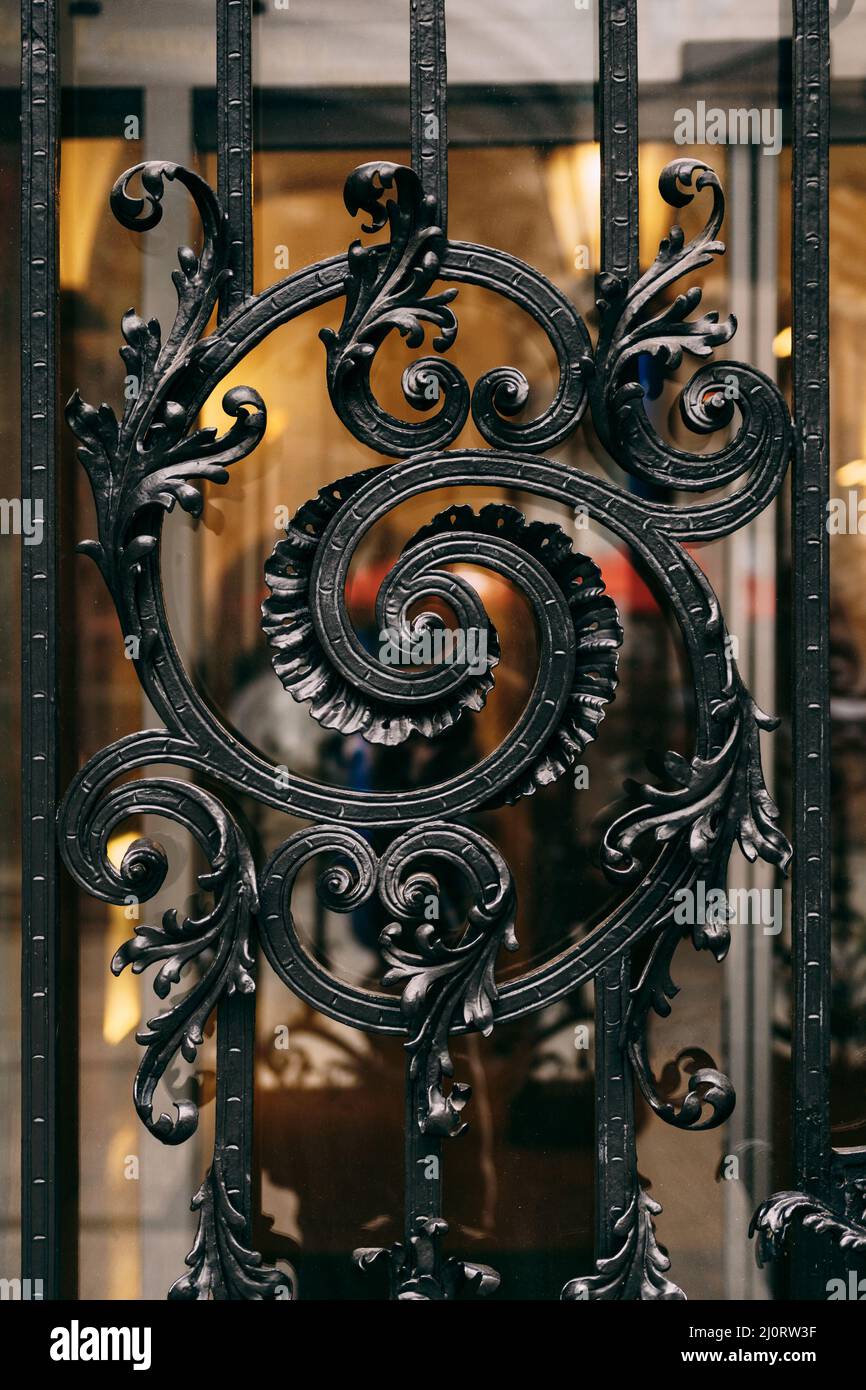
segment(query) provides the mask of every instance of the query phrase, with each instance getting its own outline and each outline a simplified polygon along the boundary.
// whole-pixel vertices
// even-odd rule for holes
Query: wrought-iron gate
[[[711,1066],[697,1069],[679,1106],[661,1098],[646,1053],[647,1016],[670,1010],[672,956],[688,931],[673,914],[677,890],[724,886],[732,845],[785,870],[792,853],[761,772],[759,734],[776,723],[756,707],[733,662],[720,603],[686,545],[731,535],[766,508],[793,467],[795,762],[793,849],[795,1190],[767,1201],[754,1219],[763,1254],[778,1253],[791,1226],[817,1231],[821,1248],[798,1260],[800,1292],[808,1292],[831,1248],[866,1249],[860,1160],[836,1161],[828,1138],[829,883],[827,417],[828,4],[793,0],[794,410],[757,368],[713,357],[735,326],[698,309],[688,276],[723,251],[724,191],[711,167],[686,156],[659,170],[659,194],[674,210],[702,198],[707,222],[691,241],[675,225],[643,275],[638,266],[637,0],[598,0],[602,255],[595,342],[571,302],[538,271],[507,253],[449,237],[445,0],[411,0],[411,168],[379,159],[349,172],[343,195],[348,214],[387,234],[252,294],[251,0],[217,0],[218,191],[172,161],[138,164],[116,182],[110,204],[121,225],[146,235],[181,183],[201,218],[202,251],[180,248],[174,325],[124,316],[122,360],[141,385],[120,416],[73,396],[65,410],[96,500],[98,536],[83,543],[110,591],[124,636],[137,638],[137,678],[164,723],[102,749],[58,796],[55,356],[58,104],[55,0],[23,0],[23,495],[43,502],[48,547],[24,548],[24,1273],[56,1297],[62,1248],[58,1235],[58,854],[81,888],[113,904],[154,895],[166,874],[165,852],[140,838],[114,866],[108,836],[126,818],[147,813],[175,820],[197,840],[212,866],[200,882],[214,902],[206,916],[140,928],[111,961],[114,972],[157,965],[153,989],[164,1000],[186,964],[198,966],[194,987],[148,1023],[133,1097],[141,1122],[166,1145],[182,1144],[197,1128],[197,1107],[183,1100],[174,1116],[154,1111],[155,1090],[175,1056],[194,1057],[214,1008],[218,1027],[217,1116],[213,1161],[196,1196],[200,1232],[171,1298],[265,1299],[284,1294],[286,1280],[251,1248],[251,1162],[256,940],[284,984],[321,1012],[361,1030],[405,1038],[405,1227],[398,1246],[355,1251],[361,1268],[384,1267],[392,1298],[447,1299],[496,1290],[494,1270],[441,1252],[447,1217],[441,1174],[470,1102],[469,1086],[454,1078],[448,1038],[471,1029],[486,1035],[594,980],[596,997],[597,1267],[575,1270],[563,1299],[679,1299],[636,1166],[633,1083],[662,1122],[689,1131],[721,1124],[735,1105],[731,1080]],[[298,511],[267,560],[262,626],[280,682],[325,727],[390,746],[479,716],[498,660],[498,640],[476,591],[450,567],[482,563],[522,589],[537,622],[540,663],[531,702],[498,748],[465,775],[398,795],[334,789],[276,768],[225,728],[185,671],[168,626],[160,572],[161,520],[176,505],[197,514],[202,479],[221,484],[264,437],[268,407],[254,390],[235,386],[222,399],[232,424],[223,435],[195,426],[205,398],[273,329],[333,300],[343,312],[340,327],[323,333],[330,404],[347,430],[391,463],[335,480]],[[499,952],[513,948],[520,918],[508,863],[466,819],[477,809],[544,792],[597,736],[615,688],[622,630],[599,568],[557,526],[527,521],[513,507],[453,505],[415,535],[379,592],[378,624],[409,644],[439,625],[418,601],[443,599],[461,631],[482,634],[484,658],[407,671],[367,653],[348,620],[344,588],[352,555],[376,521],[414,495],[451,486],[494,485],[582,509],[628,545],[678,624],[693,683],[697,731],[692,760],[668,755],[665,784],[638,787],[600,846],[606,873],[631,889],[603,924],[551,960],[497,985]],[[560,383],[550,406],[527,419],[528,381],[506,364],[469,383],[447,356],[457,330],[461,283],[505,296],[539,323],[555,350]],[[347,984],[313,956],[292,922],[292,890],[303,865],[321,862],[319,894],[330,909],[346,913],[377,894],[390,920],[381,945],[389,969],[379,992]],[[643,357],[672,374],[686,352],[705,359],[682,391],[682,418],[697,435],[723,432],[719,449],[688,454],[659,437],[647,414],[636,368]],[[170,764],[311,823],[258,865],[229,804],[192,778],[125,774]],[[435,354],[411,361],[401,387],[418,420],[396,419],[375,400],[370,373],[381,343],[396,330],[414,348],[430,333]],[[644,496],[549,458],[586,415],[610,460],[650,487]],[[463,876],[472,904],[457,936],[427,911],[443,870]],[[725,956],[727,926],[695,927],[694,946]],[[450,449],[470,415],[488,448]],[[390,845],[376,854],[368,832],[390,827]],[[664,308],[658,297],[677,281],[683,292]]]

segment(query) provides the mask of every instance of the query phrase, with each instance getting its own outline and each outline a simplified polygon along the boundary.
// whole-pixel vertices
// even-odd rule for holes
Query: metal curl
[[[516,899],[510,873],[503,859],[485,837],[464,828],[432,824],[411,829],[395,841],[379,863],[379,892],[384,905],[397,919],[385,928],[380,938],[388,968],[384,984],[402,984],[401,1008],[411,1034],[406,1046],[410,1059],[409,1078],[424,1080],[416,1118],[420,1133],[454,1138],[467,1128],[461,1114],[471,1096],[471,1086],[459,1081],[444,1089],[454,1070],[449,1048],[449,1035],[454,1018],[486,1035],[491,1033],[498,993],[493,970],[500,945],[511,951],[518,949],[514,926]],[[431,919],[425,911],[424,884],[414,866],[432,859],[446,862],[467,880],[473,897],[466,924],[456,944],[447,942],[440,928],[438,910]]]
[[[298,875],[305,864],[321,855],[328,855],[332,861],[317,877],[317,893],[324,906],[335,912],[351,912],[369,899],[375,889],[378,860],[368,841],[356,831],[344,826],[328,824],[311,827],[294,833],[271,855],[260,876],[261,894],[260,935],[265,954],[276,973],[297,993],[314,1007],[332,1014],[335,1003],[348,1001],[348,1010],[342,1021],[352,1022],[351,1011],[355,999],[371,999],[370,992],[342,986],[330,972],[307,951],[298,934],[292,910],[292,895]]]
[[[153,1018],[135,1037],[145,1050],[133,1087],[135,1109],[150,1133],[171,1146],[186,1141],[198,1127],[198,1107],[190,1100],[175,1102],[176,1118],[164,1112],[154,1118],[153,1101],[158,1084],[178,1053],[192,1062],[203,1039],[204,1026],[222,996],[236,990],[249,994],[254,988],[250,942],[251,919],[258,905],[255,873],[249,849],[234,819],[216,798],[194,783],[156,778],[127,783],[98,798],[77,793],[67,798],[60,815],[60,847],[68,870],[88,893],[117,904],[151,898],[163,883],[168,863],[163,849],[153,841],[139,838],[128,848],[118,869],[108,856],[109,840],[118,825],[132,816],[160,815],[188,829],[210,860],[210,869],[199,876],[199,887],[214,898],[213,908],[202,917],[179,920],[174,909],[164,912],[160,926],[138,925],[133,937],[118,949],[110,965],[115,975],[130,966],[135,974],[160,961],[152,986],[158,998],[166,999],[188,964],[207,961],[190,990]]]
[[[414,827],[396,839],[378,861],[365,838],[345,827],[329,825],[296,832],[274,854],[262,874],[261,938],[269,961],[283,981],[315,1007],[356,1027],[366,1027],[365,1015],[383,997],[342,982],[311,955],[298,936],[291,908],[293,889],[302,865],[325,853],[336,860],[318,879],[320,895],[332,911],[348,912],[368,899],[376,887],[384,908],[393,918],[379,938],[388,967],[383,984],[402,984],[400,1031],[409,1031],[410,1076],[424,1079],[417,1121],[421,1133],[453,1138],[465,1128],[460,1115],[472,1092],[464,1082],[445,1089],[445,1079],[454,1073],[447,1041],[453,1026],[491,1032],[498,993],[493,971],[499,948],[517,949],[514,927],[516,900],[510,872],[495,847],[479,833],[460,826],[437,822]],[[469,884],[472,902],[457,944],[446,941],[439,927],[439,887],[430,863],[445,862]]]
[[[499,642],[471,585],[444,567],[458,562],[484,566],[518,582],[532,606],[539,635],[540,657],[534,700],[488,763],[485,775],[492,799],[513,800],[561,776],[593,738],[616,687],[617,653],[622,637],[615,607],[592,560],[573,552],[570,541],[556,525],[529,523],[514,508],[490,505],[477,514],[464,505],[447,509],[412,538],[382,588],[376,607],[381,631],[412,635],[406,613],[418,600],[435,595],[450,604],[462,632],[474,630],[486,639],[476,670],[465,659],[421,673],[383,664],[363,648],[348,620],[344,599],[346,576],[356,546],[376,520],[408,494],[389,487],[382,501],[375,494],[389,476],[373,470],[325,489],[288,524],[286,539],[278,543],[264,573],[272,596],[263,603],[263,627],[275,651],[274,668],[293,698],[310,701],[312,715],[326,727],[360,733],[371,742],[397,744],[414,731],[433,737],[468,708],[479,709],[493,681],[491,670],[499,658]]]
[[[353,215],[363,208],[372,218],[363,230],[374,233],[390,223],[390,246],[351,244],[347,257],[346,302],[342,327],[319,332],[327,352],[327,383],[334,410],[357,438],[380,453],[404,456],[452,443],[466,423],[470,407],[476,426],[490,445],[541,451],[556,446],[577,427],[588,397],[582,367],[592,348],[583,320],[567,299],[546,278],[521,261],[484,247],[447,242],[436,218],[435,200],[424,195],[417,175],[408,167],[378,161],[358,167],[348,177],[343,199]],[[554,346],[560,371],[555,400],[535,420],[511,422],[527,404],[529,389],[525,376],[512,366],[499,367],[479,378],[471,394],[463,374],[450,362],[428,356],[409,365],[401,380],[406,403],[422,413],[441,406],[430,422],[402,421],[380,409],[369,384],[373,358],[386,335],[396,328],[410,347],[421,346],[427,324],[438,330],[432,344],[439,353],[449,350],[457,334],[457,320],[449,306],[457,292],[452,287],[431,295],[429,289],[436,278],[467,281],[506,296],[533,316]],[[395,199],[384,202],[384,192],[394,188]]]
[[[484,439],[493,447],[541,453],[557,447],[575,431],[583,416],[588,398],[588,383],[592,359],[592,344],[583,319],[569,299],[533,267],[505,253],[466,243],[450,242],[442,270],[443,279],[473,284],[510,300],[536,321],[554,350],[559,375],[553,401],[533,419],[518,419],[529,401],[530,385],[522,371],[510,365],[497,366],[478,379],[473,388],[471,403],[473,421]]]
[[[433,295],[427,292],[439,272],[445,244],[444,233],[435,223],[435,201],[424,195],[418,176],[410,168],[379,160],[359,167],[348,176],[344,193],[347,208],[353,215],[362,207],[372,218],[363,230],[373,232],[390,223],[390,244],[386,247],[353,242],[348,251],[343,322],[339,330],[322,329],[319,335],[326,348],[328,391],[336,413],[355,437],[380,453],[404,455],[450,443],[461,430],[469,413],[470,397],[466,380],[453,364],[432,357],[415,362],[403,373],[402,384],[406,401],[417,410],[428,411],[441,402],[441,408],[430,422],[404,422],[381,409],[370,387],[370,373],[377,350],[391,331],[397,329],[410,348],[421,346],[427,325],[435,329],[433,348],[442,353],[453,344],[458,324],[449,304],[458,291],[449,288]],[[385,190],[394,188],[395,199],[383,202]]]
[[[632,287],[613,274],[600,275],[600,334],[594,360],[586,364],[593,421],[602,444],[621,467],[634,476],[666,488],[699,492],[722,488],[745,476],[749,480],[741,489],[721,501],[698,506],[656,508],[660,526],[678,537],[716,538],[759,511],[788,462],[792,437],[789,411],[775,383],[754,367],[732,361],[708,364],[695,373],[680,395],[680,414],[687,429],[704,436],[729,426],[737,409],[742,419],[734,437],[715,453],[697,453],[676,448],[658,434],[647,413],[644,390],[635,377],[638,359],[647,356],[656,360],[667,377],[681,364],[684,353],[703,358],[734,335],[737,320],[710,312],[695,321],[688,317],[701,301],[701,290],[693,286],[651,318],[645,312],[661,291],[724,251],[724,243],[716,239],[724,214],[724,195],[716,173],[700,160],[678,158],[661,171],[659,186],[664,199],[679,208],[695,196],[687,188],[712,189],[712,207],[702,231],[688,243],[677,225],[661,243],[655,262]]]
[[[150,839],[142,837],[134,841],[124,853],[119,870],[118,878],[126,890],[122,902],[132,893],[141,901],[147,901],[159,891],[165,879],[168,868],[168,861],[163,847]]]
[[[671,978],[670,969],[673,956],[685,933],[679,925],[672,925],[668,914],[659,931],[641,975],[631,994],[623,1030],[623,1039],[635,1079],[644,1098],[658,1117],[675,1128],[697,1131],[716,1128],[727,1120],[735,1108],[736,1094],[731,1080],[712,1064],[695,1070],[690,1076],[687,1093],[679,1107],[661,1097],[650,1063],[647,1042],[647,1024],[650,1010],[665,1018],[671,1013],[670,1001],[679,991]],[[678,1054],[676,1065],[692,1053],[687,1049]]]
[[[165,180],[181,183],[192,197],[201,222],[203,241],[201,253],[197,255],[188,245],[178,248],[179,269],[171,275],[179,298],[177,316],[163,350],[163,362],[175,360],[184,343],[190,343],[198,338],[206,325],[222,284],[231,273],[228,267],[229,248],[228,219],[214,191],[198,174],[178,164],[167,161],[145,161],[126,170],[113,185],[109,198],[113,215],[127,229],[141,233],[153,229],[161,220]],[[144,199],[130,194],[129,186],[138,177],[145,195]],[[144,217],[145,199],[148,210]]]
[[[484,634],[484,653],[478,669],[470,671],[465,657],[435,668],[408,670],[398,664],[385,665],[361,646],[344,612],[333,570],[338,556],[328,538],[329,526],[341,507],[358,497],[367,481],[380,473],[370,470],[327,486],[292,518],[264,568],[270,595],[262,605],[262,627],[274,651],[273,662],[277,675],[296,700],[310,701],[312,715],[324,726],[362,735],[371,743],[401,743],[414,729],[432,738],[455,721],[464,707],[481,708],[493,683],[492,670],[499,658],[498,638],[473,587],[458,576],[435,569],[436,556],[429,550],[413,552],[412,541],[386,580],[377,600],[377,626],[385,635],[409,642],[432,617],[425,613],[410,624],[406,610],[420,598],[442,597],[448,604],[460,629]],[[315,611],[314,591],[320,583],[335,585],[327,608],[338,611],[347,637],[334,644]],[[317,561],[324,556],[327,573],[317,578]]]

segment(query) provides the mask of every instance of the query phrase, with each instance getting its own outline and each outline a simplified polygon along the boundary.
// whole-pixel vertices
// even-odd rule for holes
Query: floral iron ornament
[[[761,772],[758,730],[773,724],[756,709],[730,657],[717,599],[684,543],[726,536],[760,512],[779,490],[791,448],[790,416],[775,386],[762,373],[734,361],[702,365],[682,394],[683,421],[700,435],[738,424],[718,452],[686,454],[658,437],[635,375],[642,354],[672,374],[685,352],[706,360],[735,330],[711,313],[692,318],[701,296],[691,287],[665,307],[653,307],[662,292],[721,252],[722,191],[714,173],[699,160],[677,159],[661,173],[661,195],[676,208],[705,190],[713,200],[706,227],[691,243],[674,227],[647,273],[631,285],[621,276],[602,275],[596,347],[574,306],[537,271],[501,251],[448,240],[414,170],[382,161],[363,165],[346,181],[345,204],[391,237],[301,270],[233,308],[209,336],[204,331],[229,273],[228,222],[204,181],[173,164],[150,162],[124,173],[111,197],[121,224],[143,232],[159,222],[166,181],[186,186],[202,219],[202,251],[179,250],[177,317],[168,336],[131,312],[123,318],[124,362],[142,384],[121,418],[73,397],[66,412],[96,499],[97,539],[83,544],[109,586],[123,633],[140,636],[136,673],[165,726],[126,737],[95,755],[71,783],[59,818],[60,845],[69,870],[80,886],[109,902],[152,897],[165,877],[165,854],[152,841],[136,840],[118,867],[108,858],[109,837],[123,820],[145,813],[175,819],[197,839],[212,865],[199,884],[215,901],[205,916],[140,927],[111,968],[160,966],[153,987],[167,1006],[138,1038],[145,1050],[134,1093],[140,1118],[163,1143],[184,1142],[198,1123],[192,1101],[154,1119],[155,1092],[174,1056],[194,1057],[211,1011],[255,992],[255,939],[284,983],[319,1011],[350,1026],[407,1040],[407,1171],[463,1131],[470,1088],[453,1078],[449,1038],[470,1030],[484,1034],[561,998],[648,939],[647,963],[628,1000],[621,1040],[638,1086],[662,1121],[693,1131],[720,1123],[735,1103],[732,1083],[711,1065],[695,1071],[680,1107],[659,1098],[646,1055],[647,1017],[670,1009],[670,962],[684,931],[672,921],[673,894],[704,877],[721,886],[733,844],[783,870],[791,854]],[[394,461],[333,482],[297,512],[267,562],[263,628],[280,682],[324,727],[393,745],[414,734],[433,739],[457,719],[478,715],[494,682],[500,643],[474,587],[450,567],[467,560],[508,578],[526,597],[537,629],[539,663],[531,699],[499,746],[460,776],[398,794],[328,786],[276,767],[232,735],[196,689],[171,638],[160,580],[160,524],[175,503],[198,514],[202,478],[220,484],[264,436],[267,409],[253,390],[236,386],[222,400],[232,424],[223,437],[194,424],[206,397],[276,327],[338,298],[345,302],[341,327],[323,332],[327,387],[337,415],[359,440]],[[461,624],[486,632],[487,665],[480,672],[458,664],[410,674],[381,663],[362,646],[346,613],[345,582],[354,553],[372,527],[400,504],[428,491],[468,486],[509,489],[585,512],[629,547],[679,627],[695,690],[696,746],[690,762],[669,754],[664,769],[673,789],[644,786],[603,837],[602,864],[626,893],[608,918],[549,962],[497,982],[498,952],[515,948],[516,903],[510,872],[495,847],[463,819],[543,789],[566,772],[596,735],[615,692],[622,627],[600,571],[554,524],[527,521],[513,506],[446,507],[409,541],[378,594],[377,621],[409,637],[431,616],[411,617],[423,600],[445,600]],[[249,1144],[228,1118],[219,1130],[211,1169],[196,1198],[200,1232],[172,1298],[277,1298],[287,1283],[257,1255],[227,1167]],[[527,421],[528,381],[510,366],[493,369],[471,387],[446,355],[455,340],[461,282],[505,295],[541,325],[556,351],[560,377],[551,405]],[[356,1251],[361,1268],[385,1265],[391,1297],[436,1300],[494,1291],[499,1277],[485,1267],[442,1256],[441,1183],[408,1180],[404,1240],[389,1250]],[[564,1298],[679,1298],[653,1230],[658,1207],[641,1188],[626,1126],[608,1145],[632,1183],[611,1222],[617,1247],[599,1260],[596,1273],[568,1283]],[[303,863],[325,856],[318,894],[330,909],[349,913],[376,894],[391,921],[382,935],[383,989],[363,989],[337,976],[308,951],[292,920],[292,888]],[[543,455],[571,435],[587,410],[604,449],[632,475],[687,495],[684,502],[647,498]],[[376,351],[394,330],[418,348],[430,329],[435,356],[413,361],[402,376],[406,403],[428,419],[401,421],[381,409],[369,384]],[[307,822],[260,869],[223,799],[238,792]],[[456,940],[419,912],[443,862],[466,880],[471,904]],[[179,778],[117,780],[152,763],[190,769],[220,794]],[[450,449],[470,413],[488,448]],[[693,944],[724,956],[725,932],[697,930]],[[397,830],[380,857],[366,836],[375,827]],[[170,992],[194,961],[200,975],[183,999]],[[722,499],[693,501],[694,494],[725,486]],[[217,1068],[218,1112],[226,1085]]]

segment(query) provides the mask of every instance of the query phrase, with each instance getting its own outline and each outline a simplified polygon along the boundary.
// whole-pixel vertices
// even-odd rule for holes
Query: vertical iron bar
[[[252,196],[252,0],[217,0],[217,47],[218,193],[229,220],[231,277],[222,290],[219,309],[220,322],[253,291]],[[247,1236],[251,1237],[253,1117],[255,1041],[255,995],[236,992],[221,997],[217,1013],[217,1080],[215,1141],[229,1197],[247,1224]]]
[[[639,273],[637,30],[636,0],[599,0],[599,128],[601,171],[601,268],[634,283]],[[638,1181],[634,1125],[633,1078],[620,1036],[630,987],[630,960],[626,956],[600,969],[595,980],[595,1114],[597,1145],[595,1184],[596,1211],[595,1220],[597,1259],[613,1256],[619,1243],[614,1228],[633,1198]]]
[[[636,1183],[633,1077],[621,1038],[630,977],[629,960],[625,957],[600,969],[595,980],[596,1137],[597,1150],[595,1230],[597,1258],[610,1258],[622,1242],[616,1239],[614,1227],[633,1199]]]
[[[252,173],[252,0],[217,0],[217,113],[218,197],[229,218],[231,279],[225,285],[220,305],[220,320],[253,292]]]
[[[797,680],[793,708],[793,784],[795,851],[793,874],[794,1092],[793,1134],[795,1186],[826,1201],[830,1195],[829,1067],[830,1063],[830,906],[829,539],[826,522],[829,487],[828,343],[829,21],[827,0],[794,0],[792,272],[793,294],[793,412],[795,428],[792,493],[794,649]]]
[[[422,1133],[419,1124],[419,1115],[425,1107],[425,1090],[426,1080],[423,1069],[416,1078],[410,1076],[411,1058],[407,1062],[405,1085],[405,1183],[404,1240],[408,1259],[413,1235],[417,1233],[419,1220],[435,1220],[442,1217],[442,1139]]]
[[[447,232],[447,86],[445,0],[412,0],[410,35],[410,118],[412,167],[420,177],[424,191],[435,198],[438,211],[437,224]]]
[[[55,818],[58,790],[58,739],[56,681],[56,484],[57,480],[56,345],[59,140],[58,21],[55,0],[22,0],[21,277],[21,505],[31,505],[31,518],[42,518],[41,544],[21,536],[22,625],[22,1278],[41,1282],[42,1297],[58,1298],[60,1275],[57,1126],[59,1042],[57,996],[59,942]]]
[[[637,27],[637,0],[599,0],[599,107],[601,178],[601,268],[633,282],[637,277],[639,261]]]
[[[410,137],[412,166],[420,178],[424,193],[436,200],[437,224],[447,233],[447,72],[445,15],[445,0],[411,0],[410,37]],[[411,1062],[406,1062],[404,1158],[405,1167],[404,1238],[407,1264],[413,1267],[412,1240],[417,1235],[419,1222],[442,1218],[442,1141],[421,1132],[417,1118],[424,1105],[425,1076],[410,1077]],[[433,1248],[438,1264],[440,1243],[434,1237]]]

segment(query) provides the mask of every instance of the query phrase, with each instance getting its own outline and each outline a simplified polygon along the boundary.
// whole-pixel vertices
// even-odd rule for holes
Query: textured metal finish
[[[777,1256],[801,1228],[824,1238],[812,1261],[794,1261],[792,1286],[795,1297],[826,1297],[824,1261],[833,1247],[858,1252],[866,1248],[861,1176],[833,1180],[833,1151],[830,1138],[831,826],[829,659],[830,542],[826,524],[829,489],[829,174],[830,28],[828,5],[820,0],[794,0],[793,86],[794,116],[792,242],[794,415],[796,424],[792,498],[794,645],[798,684],[793,719],[793,803],[797,856],[793,885],[793,1168],[797,1189],[772,1195],[756,1212],[749,1233],[759,1235],[756,1250],[759,1261]],[[849,1157],[862,1164],[862,1151]]]
[[[229,267],[232,273],[223,286],[221,308],[224,315],[252,293],[253,278],[252,185],[252,0],[217,0],[216,12],[217,34],[217,118],[218,196],[228,218],[230,232]]]
[[[411,0],[412,20],[410,31],[410,122],[412,166],[418,174],[425,193],[433,197],[435,222],[447,232],[447,76],[445,30],[445,0]]]
[[[602,267],[632,284],[638,274],[638,102],[637,79],[637,0],[599,0],[599,131],[601,150],[601,199]]]
[[[139,839],[116,868],[106,854],[113,828],[142,811],[171,818],[194,835],[212,868],[199,879],[214,905],[202,918],[141,928],[114,958],[113,969],[161,963],[153,987],[164,1000],[186,961],[199,961],[196,986],[149,1023],[134,1094],[140,1119],[162,1143],[183,1143],[197,1127],[196,1106],[184,1100],[174,1116],[154,1113],[155,1088],[176,1054],[194,1059],[207,1017],[219,1008],[218,1127],[213,1165],[195,1201],[201,1228],[173,1298],[273,1298],[283,1279],[262,1264],[249,1239],[250,1039],[256,923],[273,970],[309,1005],[343,1024],[406,1039],[405,1223],[399,1245],[355,1251],[362,1270],[382,1270],[391,1298],[428,1300],[490,1294],[499,1284],[495,1270],[443,1254],[442,1162],[465,1126],[471,1089],[452,1073],[450,1035],[501,1027],[596,979],[599,1154],[597,1266],[567,1283],[565,1299],[681,1299],[653,1226],[659,1207],[640,1186],[634,1148],[633,1082],[662,1121],[685,1131],[719,1125],[735,1103],[732,1083],[710,1064],[693,1073],[679,1106],[661,1098],[646,1053],[647,1018],[670,1011],[672,958],[685,936],[721,960],[729,941],[725,924],[678,925],[672,908],[676,890],[723,887],[733,843],[784,870],[791,853],[761,773],[759,732],[776,724],[755,706],[736,669],[718,601],[686,543],[727,536],[761,512],[778,492],[791,454],[791,419],[775,384],[748,364],[706,361],[684,386],[679,409],[694,434],[725,433],[716,452],[677,449],[655,431],[637,379],[638,359],[650,355],[666,376],[689,354],[708,360],[736,327],[711,312],[694,318],[701,294],[689,284],[673,299],[667,290],[720,254],[724,199],[716,174],[698,159],[680,157],[660,172],[659,194],[675,210],[699,195],[708,207],[704,227],[689,243],[675,225],[643,276],[637,264],[635,4],[602,5],[602,104],[604,249],[595,343],[570,300],[528,264],[492,248],[448,240],[445,232],[444,19],[440,0],[418,0],[412,10],[412,168],[374,160],[349,173],[343,201],[368,232],[388,228],[389,237],[304,269],[250,298],[248,223],[248,9],[226,4],[219,11],[224,117],[219,186],[235,216],[197,175],[167,161],[141,164],[118,179],[110,203],[122,226],[145,232],[159,221],[167,183],[185,186],[202,220],[202,251],[179,250],[178,313],[169,332],[127,313],[122,358],[142,386],[121,417],[73,397],[66,410],[93,488],[98,536],[81,547],[100,567],[125,634],[141,638],[136,673],[164,724],[105,747],[73,779],[58,819],[63,857],[76,882],[109,902],[153,896],[166,875],[160,846]],[[494,681],[500,643],[474,587],[448,567],[465,560],[510,578],[534,614],[539,654],[533,697],[498,747],[461,775],[401,794],[331,787],[280,769],[234,737],[196,689],[171,638],[161,590],[161,515],[177,504],[198,515],[201,478],[221,485],[264,436],[267,408],[254,389],[235,385],[222,399],[231,424],[224,435],[195,428],[201,404],[269,333],[314,307],[343,299],[341,324],[324,332],[324,380],[337,416],[358,440],[392,461],[334,481],[297,511],[267,561],[263,630],[281,683],[324,727],[391,746],[477,716]],[[361,645],[345,607],[346,574],[369,530],[403,502],[442,487],[505,487],[586,512],[628,546],[679,629],[694,694],[696,742],[691,758],[667,754],[662,784],[633,787],[599,846],[603,868],[624,895],[603,923],[551,959],[499,984],[496,965],[520,926],[511,872],[494,845],[462,819],[475,811],[545,792],[598,736],[615,689],[622,627],[602,572],[556,524],[527,521],[514,507],[455,505],[432,517],[407,544],[379,592],[376,618],[410,642],[437,620],[407,616],[426,598],[445,599],[461,629],[478,628],[488,639],[480,670],[460,661],[419,672],[384,664]],[[556,353],[560,380],[551,405],[527,421],[528,381],[506,364],[470,384],[451,359],[462,282],[504,295],[542,326]],[[337,976],[307,948],[293,918],[293,887],[304,864],[317,860],[319,899],[333,912],[350,912],[376,895],[385,910],[382,989],[361,988]],[[405,421],[385,412],[372,394],[370,371],[380,344],[396,330],[416,349],[430,331],[435,355],[412,360],[401,378],[406,400],[422,418]],[[258,867],[224,797],[236,791],[308,822]],[[634,478],[669,490],[649,497],[546,456],[588,415],[603,451]],[[462,875],[471,901],[462,928],[446,936],[423,910],[444,869]],[[216,791],[170,777],[117,780],[155,763],[194,770]],[[489,448],[450,449],[470,414]],[[631,948],[646,937],[645,966],[630,989]],[[374,851],[363,831],[396,827],[388,847]],[[215,331],[204,336],[218,300],[223,311]],[[434,1158],[435,1177],[418,1174]]]
[[[251,988],[230,990],[221,997],[217,1017],[217,1065],[215,1150],[212,1167],[196,1200],[202,1200],[198,1245],[208,1251],[207,1230],[209,1221],[217,1239],[234,1211],[242,1219],[233,1228],[245,1249],[251,1246],[254,1065],[255,1057],[255,943],[251,939],[246,972]],[[219,323],[253,291],[252,173],[252,0],[217,0],[217,32],[218,186],[220,200],[227,213],[229,246],[228,267],[231,273],[221,289]],[[203,1261],[208,1276],[226,1262],[212,1259]],[[277,1286],[276,1277],[262,1285],[259,1276],[252,1287],[268,1290]]]
[[[22,591],[22,1277],[41,1282],[43,1297],[58,1298],[60,1275],[58,1173],[58,868],[54,824],[58,796],[56,490],[57,431],[56,414],[57,209],[59,90],[55,0],[22,0],[22,56],[21,418],[22,422],[21,497],[42,508],[42,543],[21,545]]]
[[[830,1044],[830,887],[831,883],[829,677],[829,537],[826,524],[829,481],[829,287],[828,243],[830,42],[828,8],[818,0],[795,0],[793,61],[794,141],[792,232],[793,380],[796,439],[792,484],[792,521],[794,638],[800,691],[793,710],[793,813],[798,855],[793,883],[794,1069],[794,1156],[796,1185],[826,1201],[830,1183],[829,1082]]]
[[[634,1082],[625,1049],[624,1026],[631,979],[631,956],[624,955],[599,971],[595,978],[595,1120],[596,1126],[595,1207],[596,1253],[598,1261],[615,1258],[623,1248],[622,1222],[632,1228],[640,1196],[634,1124]],[[602,267],[608,267],[633,285],[639,276],[638,242],[639,212],[638,181],[637,20],[635,0],[603,0],[598,9],[599,71],[616,79],[599,83],[599,119]],[[596,1286],[579,1278],[564,1287],[562,1298],[590,1297]],[[647,1212],[649,1239],[653,1239],[651,1212]],[[626,1259],[626,1266],[638,1267],[635,1261]]]

